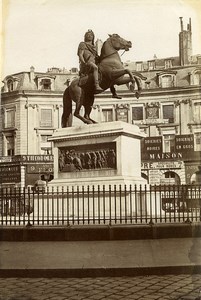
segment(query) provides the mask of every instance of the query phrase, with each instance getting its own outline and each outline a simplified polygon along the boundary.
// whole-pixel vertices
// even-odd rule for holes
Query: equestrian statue
[[[74,116],[78,118],[87,124],[97,123],[89,117],[94,103],[94,95],[101,93],[109,88],[110,88],[113,98],[121,99],[121,97],[117,95],[114,85],[130,84],[130,90],[135,93],[136,98],[138,99],[142,89],[141,84],[141,80],[146,80],[146,77],[142,76],[139,72],[130,71],[128,68],[124,68],[119,55],[118,51],[123,50],[127,51],[132,47],[132,43],[122,38],[117,34],[108,35],[110,36],[103,44],[100,55],[99,57],[94,42],[95,36],[92,30],[88,30],[85,34],[84,38],[84,42],[81,42],[78,47],[78,52],[80,67],[79,78],[74,79],[66,89],[63,95],[63,104],[62,127],[72,127],[72,100],[76,103],[74,114]],[[84,107],[84,116],[80,116],[80,110],[83,105]],[[138,90],[135,90],[135,82],[136,82]]]

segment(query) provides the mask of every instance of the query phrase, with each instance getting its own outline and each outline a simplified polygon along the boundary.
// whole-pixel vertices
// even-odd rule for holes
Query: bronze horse
[[[138,72],[132,72],[128,69],[123,67],[118,51],[123,50],[128,51],[132,47],[132,43],[129,41],[127,41],[116,34],[112,34],[104,43],[102,47],[98,65],[100,78],[99,79],[100,85],[103,90],[107,89],[114,85],[120,85],[127,84],[127,85],[131,82],[130,88],[134,93],[134,85],[136,81],[138,89],[135,94],[136,98],[139,98],[142,89],[140,79],[147,79]],[[82,78],[78,78],[74,79],[64,92],[63,97],[63,106],[62,123],[62,127],[68,127],[72,126],[72,102],[73,100],[76,104],[74,115],[85,123],[88,124],[97,123],[89,117],[90,115],[94,101],[94,87],[92,73]],[[85,110],[84,117],[80,115],[80,110],[83,105]]]

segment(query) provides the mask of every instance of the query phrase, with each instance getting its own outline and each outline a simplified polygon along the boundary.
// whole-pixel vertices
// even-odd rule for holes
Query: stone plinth
[[[117,121],[104,123],[57,129],[49,140],[53,142],[54,166],[54,179],[48,184],[51,186],[66,186],[111,185],[117,185],[144,184],[145,180],[141,176],[141,156],[140,141],[143,136],[139,129],[136,125],[129,124],[124,122]]]

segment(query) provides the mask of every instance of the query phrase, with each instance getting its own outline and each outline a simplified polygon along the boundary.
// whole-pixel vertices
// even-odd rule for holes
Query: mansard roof
[[[74,78],[78,76],[78,74],[69,72],[70,73],[59,73],[43,72],[45,73],[39,72],[35,72],[31,71],[33,72],[21,72],[6,76],[3,81],[4,85],[10,79],[17,82],[16,87],[15,85],[15,90],[21,91],[22,90],[38,90],[38,82],[41,78],[45,78],[54,80],[54,91],[63,91],[65,90],[68,79],[72,80]],[[2,92],[6,92],[6,91],[3,86],[2,91]]]

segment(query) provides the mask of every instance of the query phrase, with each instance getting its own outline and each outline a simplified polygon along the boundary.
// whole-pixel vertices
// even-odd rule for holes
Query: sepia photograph
[[[201,0],[1,0],[1,86],[0,109],[0,300],[123,300],[166,300],[201,300],[201,33]]]

